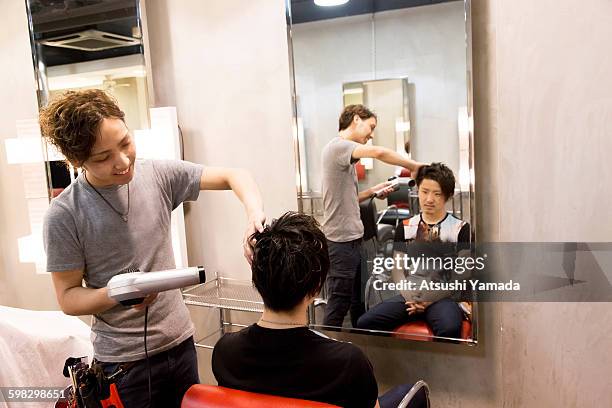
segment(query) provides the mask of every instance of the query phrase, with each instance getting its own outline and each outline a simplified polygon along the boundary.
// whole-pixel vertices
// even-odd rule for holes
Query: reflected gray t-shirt
[[[352,153],[359,143],[341,138],[336,136],[322,149],[322,190],[324,210],[323,232],[328,240],[336,242],[347,242],[363,237],[364,229],[360,216],[358,196],[358,184],[355,166],[356,160],[352,160]]]
[[[122,220],[85,180],[82,174],[51,203],[44,220],[43,236],[47,259],[47,271],[54,272],[83,269],[85,285],[91,288],[103,288],[111,278],[118,273],[137,270],[147,272],[176,268],[171,241],[171,211],[184,202],[198,199],[200,180],[204,166],[182,161],[136,160],[133,179],[129,184],[129,206],[128,223]],[[144,330],[144,311],[118,305],[93,317],[91,338],[94,348],[94,358],[104,362],[124,362],[145,359],[143,338]],[[149,306],[147,334],[147,349],[150,356],[171,348],[193,335],[194,328],[179,289],[160,293],[154,303]],[[128,190],[127,185],[96,189],[119,211],[124,213],[128,204]]]

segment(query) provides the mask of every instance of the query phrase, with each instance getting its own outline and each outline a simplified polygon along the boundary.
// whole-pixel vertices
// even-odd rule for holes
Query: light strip
[[[349,89],[344,89],[343,92],[344,95],[363,94],[364,91],[363,88],[347,88]]]
[[[348,3],[349,0],[314,0],[314,3],[319,6],[326,7],[332,6],[336,6]]]

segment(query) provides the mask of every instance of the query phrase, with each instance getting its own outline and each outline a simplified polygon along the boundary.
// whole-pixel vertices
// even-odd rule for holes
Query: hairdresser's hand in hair
[[[428,306],[433,302],[414,302],[408,301],[405,303],[408,309],[406,309],[409,315],[417,314],[419,313],[423,313]]]
[[[424,166],[429,164],[424,163],[416,162],[415,168],[414,170],[408,169],[410,172],[410,177],[415,180],[416,180],[417,177],[419,172],[419,170]]]
[[[154,292],[154,294],[147,295],[144,299],[142,303],[133,306],[134,309],[139,310],[145,310],[143,309],[153,303],[156,299],[158,294]]]
[[[256,241],[250,237],[256,232],[263,232],[266,218],[265,214],[260,210],[256,210],[249,215],[247,226],[243,241],[243,245],[244,255],[250,265],[253,259],[253,247]]]

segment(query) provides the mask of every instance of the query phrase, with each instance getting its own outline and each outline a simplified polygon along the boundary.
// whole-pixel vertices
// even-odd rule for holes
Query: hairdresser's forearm
[[[246,171],[241,169],[233,171],[229,178],[229,185],[238,198],[244,206],[248,217],[255,215],[257,215],[263,211],[263,201],[258,187],[252,176]]]
[[[372,197],[373,193],[372,189],[370,188],[359,192],[358,195],[358,200],[360,203],[365,200]]]
[[[76,316],[101,313],[117,305],[116,301],[108,297],[108,292],[107,287],[96,289],[81,287],[74,287],[66,289],[58,300],[62,311],[67,314]]]
[[[382,148],[378,154],[376,158],[388,164],[400,166],[404,167],[412,172],[416,172],[422,164],[413,160],[407,158],[390,149],[386,148]]]

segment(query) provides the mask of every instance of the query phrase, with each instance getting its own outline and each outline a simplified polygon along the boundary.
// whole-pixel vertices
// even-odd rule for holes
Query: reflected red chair
[[[403,168],[402,168],[400,172],[399,177],[411,177],[411,173],[410,170]]]
[[[360,181],[365,180],[366,176],[366,170],[364,165],[360,162],[358,162],[357,164],[356,162],[355,168],[358,181]]]
[[[251,408],[338,408],[337,406],[319,402],[256,393],[238,390],[218,386],[197,384],[190,387],[184,396],[181,404],[181,408],[228,408],[232,407]]]
[[[433,341],[433,333],[428,324],[424,321],[414,321],[402,325],[396,328],[394,331],[393,337],[404,339],[427,341]],[[470,321],[465,319],[462,321],[461,334],[461,339],[467,340],[471,339],[472,329],[472,325]]]

